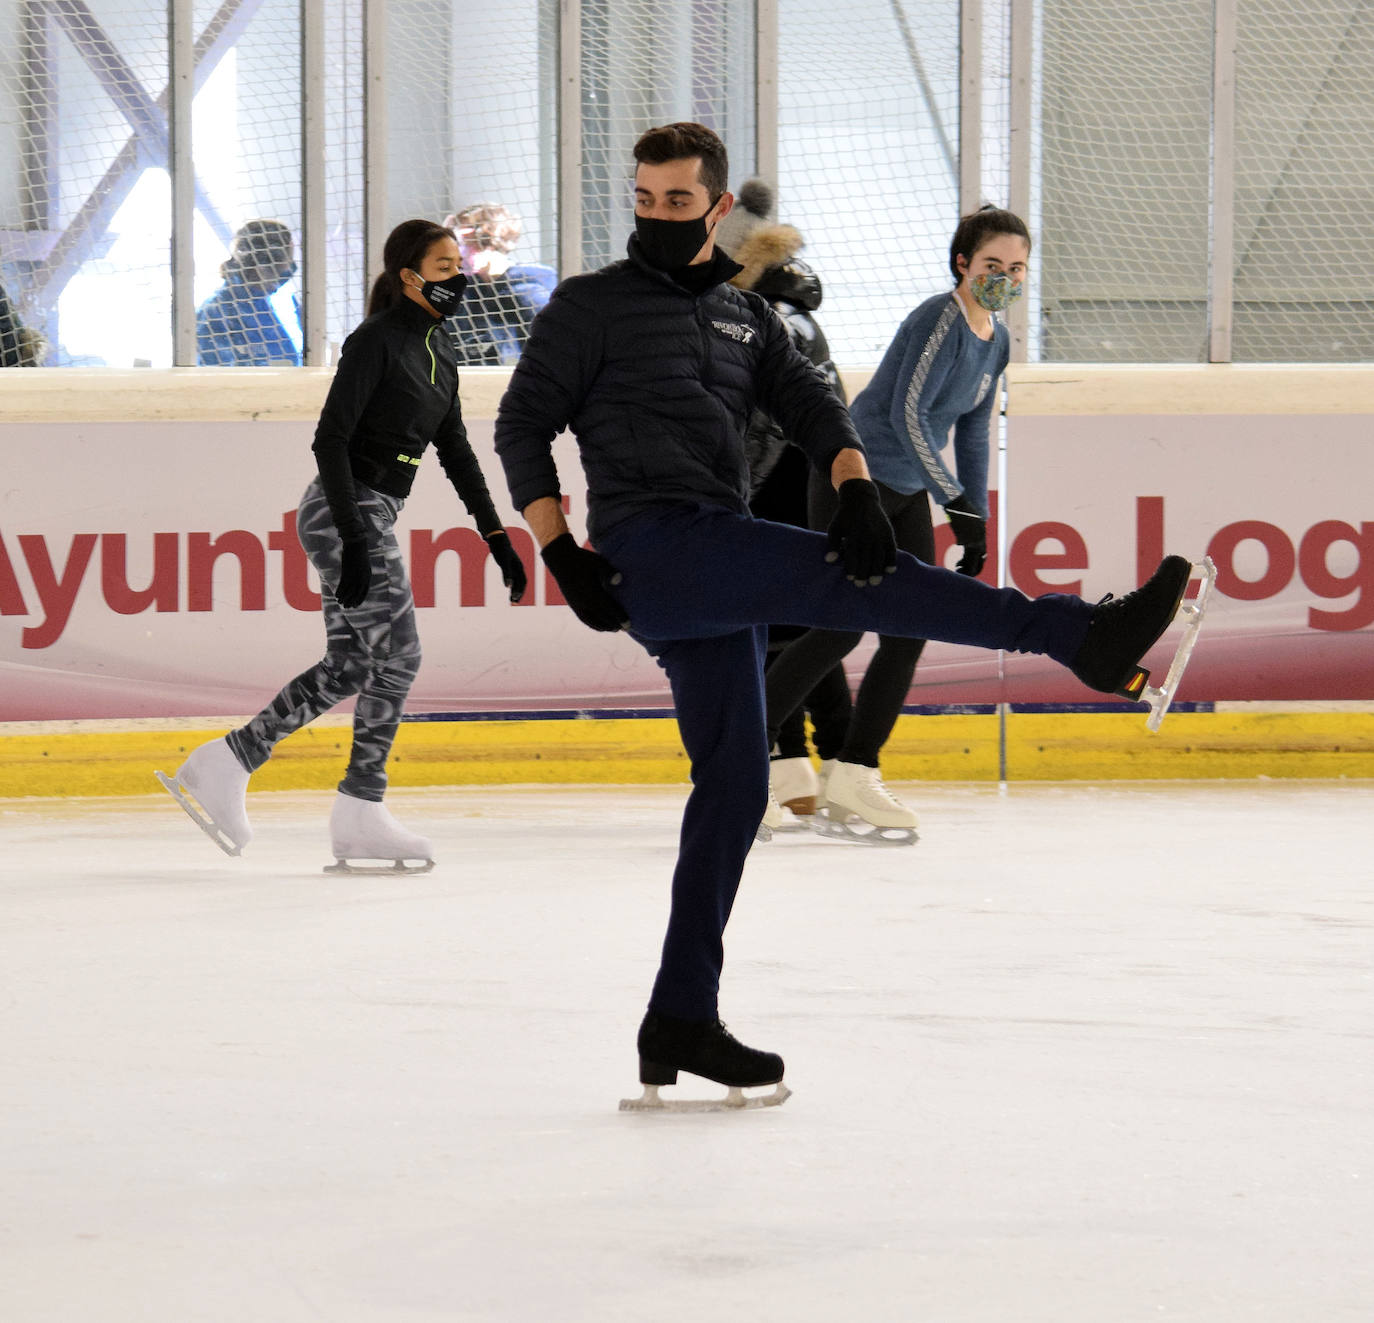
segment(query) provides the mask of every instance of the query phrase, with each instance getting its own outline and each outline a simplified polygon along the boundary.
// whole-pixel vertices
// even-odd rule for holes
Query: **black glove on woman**
[[[986,522],[961,493],[945,506],[956,541],[964,550],[956,568],[958,573],[975,578],[985,565],[987,549],[986,532]]]
[[[369,594],[372,575],[368,545],[364,538],[345,538],[342,542],[342,558],[340,575],[334,594],[339,606],[349,609],[359,606]]]
[[[610,632],[628,628],[629,620],[620,605],[608,591],[608,587],[620,583],[620,576],[606,559],[593,551],[580,547],[570,533],[563,533],[542,548],[541,556],[552,573],[569,605],[580,620],[594,630]]]
[[[883,575],[895,572],[897,549],[892,527],[882,508],[876,485],[869,479],[852,478],[842,482],[837,490],[838,508],[827,529],[828,546],[827,561],[841,560],[848,578],[859,587],[881,583]]]
[[[486,538],[491,556],[501,570],[503,582],[509,591],[510,603],[518,603],[524,595],[527,585],[527,576],[523,561],[514,548],[508,535],[502,530],[492,532]]]

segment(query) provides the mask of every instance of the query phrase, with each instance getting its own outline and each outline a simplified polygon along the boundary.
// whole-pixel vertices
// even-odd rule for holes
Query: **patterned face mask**
[[[975,301],[982,307],[990,311],[1002,311],[1024,294],[1023,282],[1016,282],[1005,273],[997,272],[989,274],[980,274],[970,281],[969,289]]]

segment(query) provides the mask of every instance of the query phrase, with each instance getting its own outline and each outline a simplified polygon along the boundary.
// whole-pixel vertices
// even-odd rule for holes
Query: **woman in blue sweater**
[[[867,451],[869,467],[900,548],[931,564],[935,559],[930,499],[943,506],[962,551],[958,571],[976,577],[985,564],[990,418],[995,404],[997,383],[1009,360],[1009,334],[996,315],[1021,295],[1032,243],[1025,223],[1012,212],[986,207],[962,219],[951,241],[949,263],[956,287],[921,303],[903,322],[870,382],[850,407],[852,419]],[[824,806],[832,831],[854,836],[843,824],[850,815],[858,816],[890,841],[915,840],[916,815],[885,788],[879,770],[879,752],[891,733],[911,685],[924,640],[882,636],[858,691],[846,743],[835,762],[823,766],[817,803]],[[770,740],[817,679],[858,645],[862,634],[813,629],[786,649],[767,673],[767,694]],[[834,490],[813,474],[809,495],[811,528],[824,530],[835,511]],[[953,465],[946,459],[952,438]]]

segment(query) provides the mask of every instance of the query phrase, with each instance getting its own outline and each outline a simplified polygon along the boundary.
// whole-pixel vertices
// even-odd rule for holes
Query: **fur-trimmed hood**
[[[792,226],[783,224],[769,224],[756,227],[730,254],[744,269],[731,280],[738,288],[753,290],[767,268],[782,265],[802,251],[803,240],[799,231]]]
[[[756,228],[732,255],[743,268],[732,282],[741,288],[753,290],[773,303],[784,303],[809,312],[819,308],[822,300],[821,281],[799,254],[804,242],[799,231],[790,225],[770,224]]]

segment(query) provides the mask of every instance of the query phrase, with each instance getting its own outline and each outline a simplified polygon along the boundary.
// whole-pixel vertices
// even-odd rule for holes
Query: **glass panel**
[[[556,279],[558,241],[556,205],[557,59],[557,6],[554,0],[513,0],[498,7],[475,8],[459,0],[401,0],[387,5],[387,224],[417,216],[457,227],[471,286],[450,325],[462,363],[495,367],[515,361],[533,314],[545,303]]]
[[[1370,113],[1370,71],[1374,64],[1374,8],[1365,0],[1249,0],[1241,9],[1237,46],[1235,274],[1233,357],[1238,361],[1357,361],[1374,359],[1374,304],[1363,261],[1374,246],[1374,187],[1369,166],[1374,160],[1374,120]]]
[[[203,366],[293,366],[302,362],[299,265],[302,204],[300,5],[297,0],[262,0],[246,9],[248,18],[227,29],[200,55],[192,134],[196,178],[195,275],[197,362]],[[195,32],[203,34],[221,7],[218,0],[196,0]]]
[[[583,269],[591,270],[623,257],[633,225],[633,145],[644,129],[686,119],[707,125],[725,140],[734,179],[746,177],[754,166],[754,8],[752,0],[694,0],[689,4],[652,0],[582,0],[582,199]]]
[[[1044,0],[1039,45],[1037,259],[1034,272],[1041,300],[1039,357],[1061,361],[1203,361],[1207,358],[1212,6],[1191,0]]]

